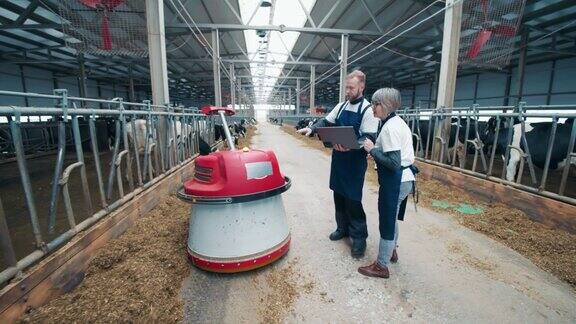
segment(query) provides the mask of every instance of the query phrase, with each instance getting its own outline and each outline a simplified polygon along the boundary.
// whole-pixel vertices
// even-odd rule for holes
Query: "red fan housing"
[[[125,0],[79,0],[82,4],[93,9],[103,12],[101,30],[102,49],[107,50],[107,51],[112,50],[112,39],[110,31],[109,26],[108,12],[113,11],[117,7],[124,3]]]
[[[497,25],[488,27],[484,27],[478,32],[476,37],[473,42],[468,52],[468,57],[472,59],[476,58],[494,34],[510,37],[514,37],[516,34],[516,28],[512,26],[500,24],[501,25]],[[484,25],[491,25],[488,19],[489,1],[487,0],[479,0],[480,4],[482,5],[482,9],[484,16]]]

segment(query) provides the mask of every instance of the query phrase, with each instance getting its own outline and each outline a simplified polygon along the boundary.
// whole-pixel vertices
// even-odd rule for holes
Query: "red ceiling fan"
[[[480,4],[482,5],[482,9],[484,17],[484,21],[483,26],[488,26],[482,28],[477,34],[477,35],[469,49],[467,54],[469,58],[473,59],[477,57],[483,48],[493,35],[500,35],[508,37],[514,37],[516,34],[516,27],[504,24],[492,25],[488,17],[489,4],[490,0],[479,0]]]
[[[102,12],[101,36],[102,42],[102,49],[107,50],[112,50],[112,37],[110,32],[109,25],[108,13],[112,11],[117,7],[124,3],[126,0],[79,0],[83,5]]]

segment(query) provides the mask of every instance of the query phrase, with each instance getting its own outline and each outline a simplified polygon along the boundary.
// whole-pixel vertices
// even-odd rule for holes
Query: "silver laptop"
[[[358,142],[353,126],[337,126],[335,127],[323,127],[317,128],[317,132],[320,139],[326,147],[330,147],[334,144],[339,144],[343,146],[348,149],[358,149],[362,146]]]

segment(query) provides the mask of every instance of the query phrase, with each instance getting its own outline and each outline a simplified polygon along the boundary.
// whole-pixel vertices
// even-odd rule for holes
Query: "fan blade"
[[[110,32],[108,18],[107,16],[103,16],[102,20],[101,31],[102,44],[102,48],[107,51],[112,50],[112,40]]]
[[[102,1],[102,5],[106,7],[107,10],[112,10],[119,6],[125,2],[125,0],[100,0]]]
[[[505,36],[512,37],[516,35],[516,28],[512,26],[506,25],[497,25],[488,29],[496,34],[504,35]]]
[[[79,0],[82,4],[91,8],[96,9],[102,4],[102,0]]]
[[[483,13],[485,18],[487,17],[488,11],[489,0],[480,0],[482,7]]]
[[[492,34],[492,30],[482,29],[478,34],[468,52],[468,57],[472,59],[476,58],[481,51],[483,47],[488,41],[490,38]]]

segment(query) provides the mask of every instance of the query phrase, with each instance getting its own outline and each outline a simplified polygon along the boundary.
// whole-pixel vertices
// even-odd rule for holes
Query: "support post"
[[[148,35],[149,57],[151,80],[151,84],[153,104],[158,105],[167,105],[169,102],[169,97],[168,74],[166,52],[165,42],[164,13],[164,0],[146,0],[146,16]]]
[[[508,106],[510,102],[510,95],[512,76],[512,69],[510,68],[508,68],[508,72],[506,81],[505,86],[505,90],[503,104],[504,106]],[[506,110],[502,111],[505,112],[506,112]]]
[[[449,112],[454,103],[454,98],[457,74],[459,47],[461,22],[462,16],[462,3],[457,0],[446,0],[446,7],[443,32],[443,37],[441,61],[436,109],[442,108]],[[435,137],[445,134],[450,134],[450,118],[446,118],[442,123],[437,123],[435,131]],[[441,149],[441,145],[435,145],[432,157],[434,161],[439,159]]]
[[[300,78],[296,79],[296,114],[300,114],[301,113],[300,108],[300,90],[301,92],[300,83]]]
[[[242,95],[243,97],[242,88],[242,83],[241,78],[237,77],[236,79],[238,86],[238,109],[241,110],[242,108]]]
[[[133,65],[129,65],[129,100],[130,102],[134,102],[136,101],[134,84],[133,73]]]
[[[475,104],[477,103],[479,79],[480,75],[478,72],[475,76],[474,91],[473,100],[473,104]]]
[[[343,102],[345,99],[345,91],[347,71],[348,59],[348,42],[349,38],[348,34],[342,34],[341,39],[341,43],[340,66],[340,85],[339,98],[339,102]]]
[[[517,96],[518,100],[517,103],[521,102],[523,98],[523,91],[525,75],[525,71],[527,51],[527,46],[529,37],[529,33],[526,31],[522,32],[521,41],[518,65],[518,76],[517,83],[518,81],[517,92]]]
[[[549,78],[550,78],[548,86],[547,96],[546,101],[546,105],[550,105],[551,101],[552,94],[554,85],[555,72],[556,66],[556,60],[553,60],[552,63],[550,74]]]
[[[310,108],[310,112],[311,114],[315,106],[315,65],[311,65],[310,67],[311,71],[310,78],[310,85],[309,90],[310,94],[309,96]]]
[[[146,0],[146,19],[148,36],[149,60],[151,79],[151,85],[153,105],[169,105],[169,96],[168,73],[165,40],[164,5],[164,0]],[[158,126],[161,155],[168,159],[168,154],[164,154],[167,147],[167,131],[166,118],[161,117]]]
[[[213,48],[212,57],[213,69],[214,87],[215,106],[220,107],[222,106],[220,75],[219,52],[219,34],[218,29],[212,29],[212,50]]]
[[[236,101],[236,94],[235,81],[236,81],[234,64],[232,62],[230,65],[230,94],[231,106],[234,111],[237,108],[235,107]]]
[[[288,108],[290,111],[291,112],[292,95],[292,90],[290,87],[288,90]]]
[[[59,83],[57,77],[56,78],[54,71],[52,74],[53,78],[52,76],[53,85],[53,89],[59,89]]]
[[[87,94],[86,75],[84,59],[84,56],[81,52],[78,56],[79,69],[78,82],[80,97],[85,98],[88,96]],[[84,102],[82,102],[82,106],[86,106]]]
[[[104,99],[102,95],[102,90],[100,82],[100,80],[97,80],[97,94],[99,99]],[[99,103],[99,108],[102,109],[103,109],[103,104],[101,103]],[[56,79],[54,79],[55,81],[55,87],[57,84]]]
[[[22,90],[23,92],[27,92],[27,85],[25,79],[26,79],[24,71],[23,65],[19,65],[19,69],[21,81]],[[24,97],[25,105],[27,108],[29,105],[29,99],[28,97]]]
[[[413,110],[416,106],[416,86],[414,83],[412,86],[412,87],[411,106]]]
[[[432,79],[430,80],[429,93],[428,102],[425,108],[432,108],[432,97],[434,85],[434,80]]]

